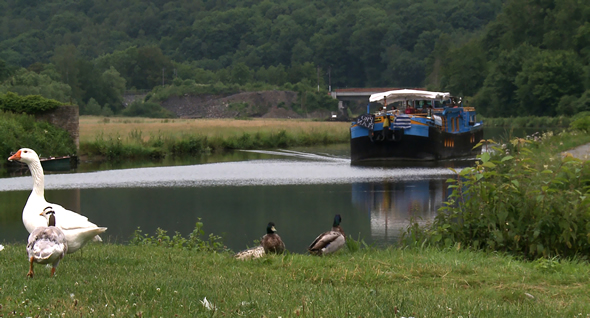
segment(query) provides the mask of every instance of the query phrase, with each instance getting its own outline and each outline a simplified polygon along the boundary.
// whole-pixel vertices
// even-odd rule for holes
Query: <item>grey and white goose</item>
[[[51,276],[54,276],[57,267],[60,261],[64,256],[67,253],[68,247],[66,238],[64,234],[59,228],[55,226],[56,222],[55,213],[51,207],[47,207],[40,215],[46,218],[47,222],[47,226],[38,227],[30,233],[26,250],[30,266],[27,276],[32,278],[34,276],[33,265],[34,263],[45,264],[52,264]]]

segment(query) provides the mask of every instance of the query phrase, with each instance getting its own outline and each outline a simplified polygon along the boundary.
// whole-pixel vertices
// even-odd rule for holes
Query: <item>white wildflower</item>
[[[4,246],[0,244],[0,250],[1,252],[4,248]]]

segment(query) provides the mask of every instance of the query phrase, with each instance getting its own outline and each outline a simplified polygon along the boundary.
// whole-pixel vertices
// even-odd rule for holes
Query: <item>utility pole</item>
[[[329,91],[331,94],[331,66],[328,67],[329,84]]]
[[[317,90],[319,93],[320,88],[319,81],[320,68],[318,64],[317,69]]]

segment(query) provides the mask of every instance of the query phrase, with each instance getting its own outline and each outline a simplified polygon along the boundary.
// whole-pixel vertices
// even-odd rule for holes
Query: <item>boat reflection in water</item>
[[[353,183],[352,188],[352,203],[358,208],[366,212],[370,216],[372,241],[379,246],[395,244],[409,225],[412,218],[422,225],[433,220],[438,210],[451,192],[445,179],[425,179],[423,180],[413,180],[361,183]]]

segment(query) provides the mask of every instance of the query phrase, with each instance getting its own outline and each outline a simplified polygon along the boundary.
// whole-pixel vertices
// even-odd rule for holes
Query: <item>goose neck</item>
[[[40,162],[36,161],[29,164],[29,169],[30,169],[33,180],[33,192],[37,195],[41,197],[44,197],[44,175],[42,167]]]

